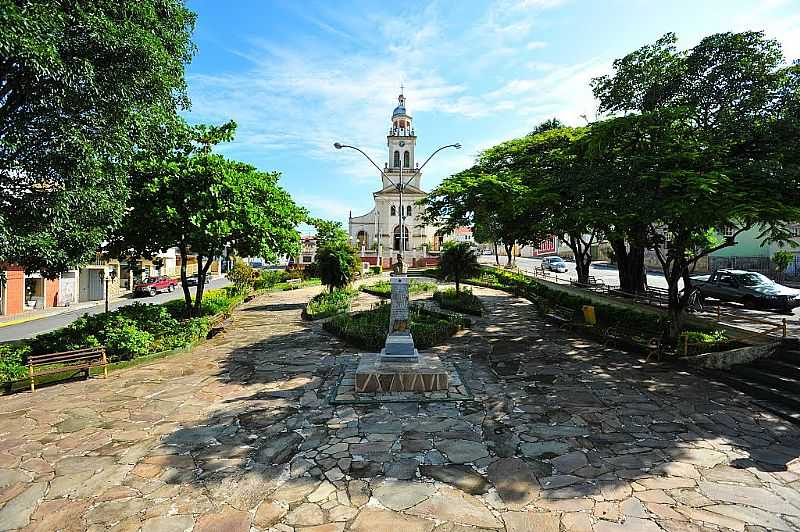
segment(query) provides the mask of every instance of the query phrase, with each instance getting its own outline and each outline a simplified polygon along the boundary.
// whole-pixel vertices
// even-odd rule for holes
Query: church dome
[[[392,115],[393,117],[401,115],[406,115],[406,110],[404,104],[401,103],[401,104],[397,106],[394,110]]]

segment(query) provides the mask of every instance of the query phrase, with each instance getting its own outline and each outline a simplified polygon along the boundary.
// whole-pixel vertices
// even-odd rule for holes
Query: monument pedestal
[[[355,376],[355,393],[403,392],[427,392],[447,390],[449,385],[448,372],[437,355],[423,352],[418,354],[418,359],[414,361],[389,359],[377,353],[366,353],[360,354],[360,360]]]

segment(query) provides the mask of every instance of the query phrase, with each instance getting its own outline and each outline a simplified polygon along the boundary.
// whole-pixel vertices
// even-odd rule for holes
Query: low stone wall
[[[726,369],[735,365],[748,363],[761,358],[767,358],[773,356],[780,346],[780,342],[739,348],[726,351],[706,353],[697,355],[689,356],[682,359],[688,366],[713,369]]]

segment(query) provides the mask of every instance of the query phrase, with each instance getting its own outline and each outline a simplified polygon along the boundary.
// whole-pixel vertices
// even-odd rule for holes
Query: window
[[[394,153],[394,167],[396,168],[400,167],[400,153],[397,149]]]
[[[394,229],[394,240],[393,242],[394,246],[393,250],[400,250],[400,229],[398,225]],[[409,231],[407,226],[404,226],[403,237],[403,246],[404,250],[409,250]]]
[[[393,204],[391,207],[391,216],[397,216],[397,211],[395,206]]]
[[[303,255],[302,258],[302,262],[305,263],[311,263],[312,261],[312,256],[308,255]]]
[[[730,225],[724,225],[719,232],[724,236],[727,237],[731,237],[734,235],[735,231],[735,227],[734,227]]]
[[[409,151],[405,151],[404,154],[404,164],[403,162],[404,167],[408,168],[410,165],[410,153]]]
[[[411,216],[412,214],[412,209],[411,205],[408,205],[406,210],[407,212],[406,216]]]

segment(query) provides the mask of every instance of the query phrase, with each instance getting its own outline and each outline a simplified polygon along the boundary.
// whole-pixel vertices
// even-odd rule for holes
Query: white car
[[[543,269],[548,270],[559,273],[563,273],[567,271],[567,265],[561,257],[557,256],[543,258],[541,264]]]

